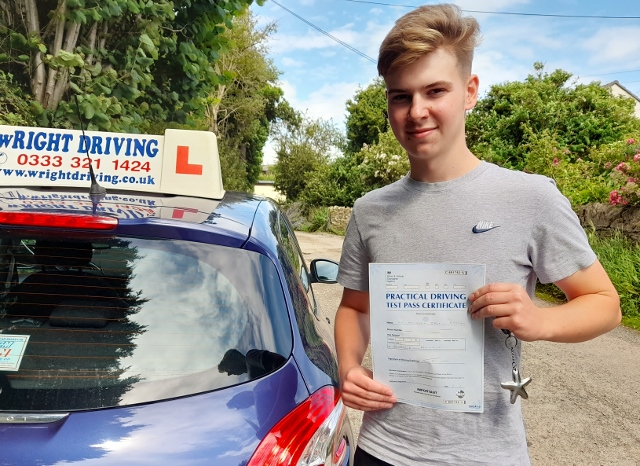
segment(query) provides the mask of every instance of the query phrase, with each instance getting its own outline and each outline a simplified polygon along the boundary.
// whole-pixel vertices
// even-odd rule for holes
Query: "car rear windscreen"
[[[291,329],[281,286],[275,265],[263,254],[233,248],[187,241],[122,237],[96,238],[65,238],[29,236],[12,231],[0,231],[0,411],[68,411],[136,404],[225,388],[259,377],[280,367],[290,355],[292,344]]]

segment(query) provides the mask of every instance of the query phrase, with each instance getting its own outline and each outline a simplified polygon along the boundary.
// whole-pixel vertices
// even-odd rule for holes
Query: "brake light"
[[[113,217],[77,214],[57,213],[29,212],[0,212],[0,224],[22,226],[30,226],[60,228],[80,229],[103,230],[108,230],[116,228],[118,224],[118,219]]]
[[[282,466],[286,465],[311,466],[334,466],[343,464],[349,452],[349,446],[343,435],[343,427],[346,422],[346,410],[340,398],[340,391],[334,387],[324,387],[312,395],[276,424],[262,441],[247,466]]]

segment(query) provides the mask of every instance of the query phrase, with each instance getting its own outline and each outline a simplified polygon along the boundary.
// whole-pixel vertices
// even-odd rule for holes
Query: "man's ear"
[[[471,74],[467,81],[466,89],[465,110],[470,110],[474,108],[477,102],[478,96],[479,83],[479,79],[477,75]]]

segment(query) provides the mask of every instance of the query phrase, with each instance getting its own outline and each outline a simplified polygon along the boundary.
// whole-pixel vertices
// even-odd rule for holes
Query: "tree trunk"
[[[88,46],[91,51],[91,53],[86,57],[85,61],[87,65],[91,66],[93,63],[94,53],[93,53],[96,44],[97,30],[98,23],[96,21],[92,26],[89,33],[89,41]]]
[[[102,29],[99,34],[98,49],[101,49],[105,47],[108,29],[108,24],[105,20],[102,25]],[[100,54],[97,63],[101,63],[102,58],[102,54]]]
[[[47,105],[46,109],[53,111],[58,107],[64,93],[68,89],[69,81],[69,68],[64,68],[58,75],[58,76],[52,96]],[[67,21],[67,30],[63,48],[66,51],[72,53],[76,45],[79,35],[81,27],[81,24]]]
[[[205,115],[209,122],[208,128],[210,132],[214,132],[213,133],[220,138],[218,121],[219,111],[222,99],[226,93],[227,89],[227,85],[219,85],[217,89],[217,95],[215,99],[216,103],[208,106],[205,112]]]
[[[45,80],[46,80],[44,64],[42,58],[42,54],[39,50],[34,53],[33,68],[31,71],[31,90],[35,100],[42,104],[43,102],[45,87]],[[35,35],[36,37],[40,37],[40,28],[38,16],[38,12],[36,4],[36,0],[24,0],[26,29],[29,36]]]
[[[12,25],[13,23],[13,18],[12,11],[9,6],[4,0],[0,0],[0,12],[1,10],[2,14],[0,17],[0,19],[2,19],[6,25]]]
[[[56,55],[62,47],[64,35],[65,23],[66,1],[60,0],[55,16],[55,34],[53,44],[50,53],[53,56],[57,56]],[[48,108],[50,102],[54,93],[55,86],[58,73],[56,69],[50,67],[49,70],[45,93],[42,103],[43,107]]]

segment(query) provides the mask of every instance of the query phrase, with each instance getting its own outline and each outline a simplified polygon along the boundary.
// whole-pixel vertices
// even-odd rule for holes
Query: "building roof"
[[[637,96],[632,92],[622,85],[619,81],[616,80],[611,82],[604,85],[603,87],[608,88],[610,88],[615,85],[619,87],[620,88],[631,97],[635,99],[638,102],[640,102],[640,97]]]

